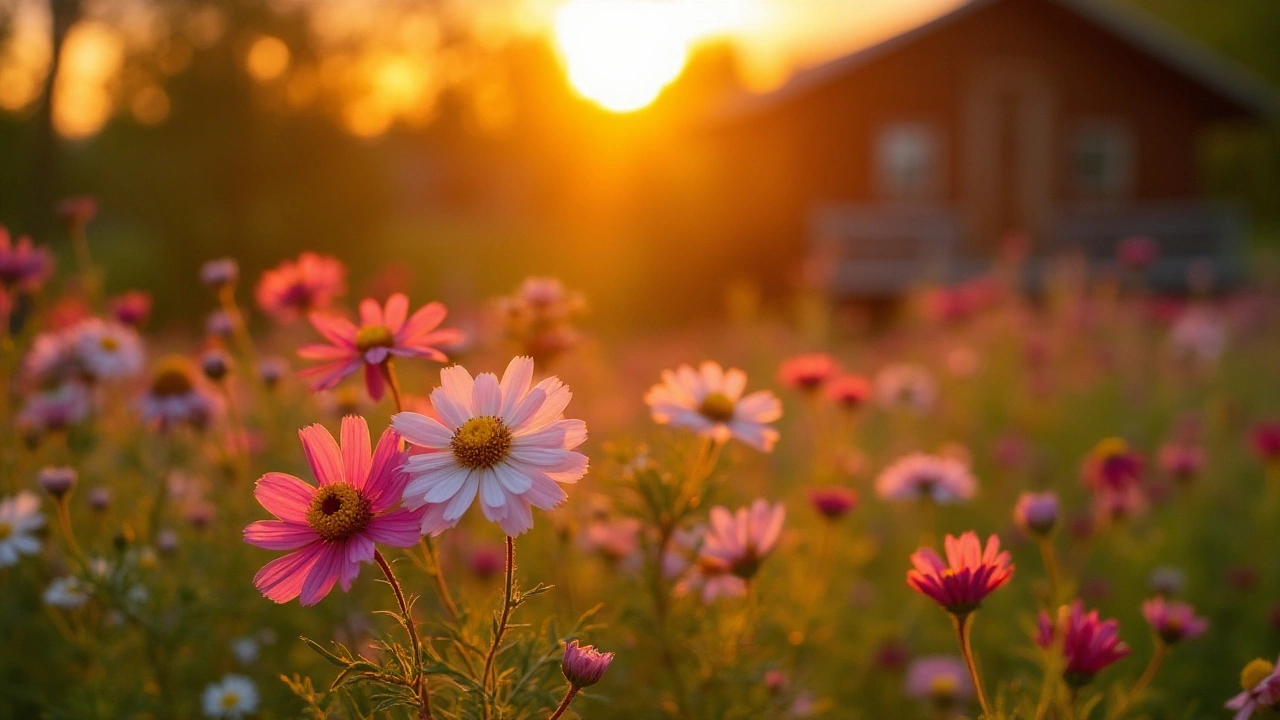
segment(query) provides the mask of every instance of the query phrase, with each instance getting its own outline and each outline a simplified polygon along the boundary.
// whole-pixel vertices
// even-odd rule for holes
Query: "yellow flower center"
[[[191,366],[188,360],[184,357],[171,355],[160,360],[153,370],[150,390],[151,394],[161,397],[183,395],[191,392],[194,388],[194,384]]]
[[[0,541],[4,540],[13,534],[13,526],[8,522],[4,521],[0,521]]]
[[[958,689],[958,684],[956,680],[953,676],[940,674],[931,679],[929,686],[929,693],[930,697],[937,701],[948,701],[953,699]]]
[[[450,442],[451,448],[458,461],[462,466],[473,469],[492,467],[506,458],[510,451],[512,443],[512,434],[499,417],[482,416],[470,419],[456,431]]]
[[[221,699],[221,707],[226,710],[237,708],[240,703],[240,698],[235,692],[225,692]]]
[[[1252,661],[1245,666],[1241,674],[1241,686],[1247,692],[1255,688],[1274,672],[1275,668],[1272,663],[1259,658]]]
[[[326,541],[335,542],[344,540],[365,529],[373,517],[368,500],[363,497],[351,486],[344,483],[322,486],[313,497],[306,518],[308,524]]]
[[[735,402],[725,394],[718,392],[713,392],[705,395],[698,408],[698,412],[709,420],[719,423],[726,423],[733,419],[735,411]]]
[[[99,345],[102,350],[109,352],[113,352],[119,349],[120,344],[115,337],[108,335],[103,335],[99,341]]]
[[[357,349],[362,352],[378,347],[392,347],[395,343],[394,335],[390,329],[381,325],[371,325],[360,328],[356,336],[355,342]]]
[[[1109,437],[1099,442],[1093,449],[1093,455],[1098,458],[1105,459],[1123,455],[1128,452],[1128,445],[1123,439],[1115,437]]]

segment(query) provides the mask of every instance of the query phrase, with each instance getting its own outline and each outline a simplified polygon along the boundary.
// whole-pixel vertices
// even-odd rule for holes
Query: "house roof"
[[[1044,0],[1058,5],[1118,37],[1237,105],[1261,117],[1272,118],[1280,116],[1280,97],[1274,88],[1252,73],[1223,59],[1206,48],[1185,38],[1145,15],[1124,7],[1113,1],[1087,0]],[[914,28],[849,54],[799,72],[778,89],[762,94],[744,94],[734,97],[716,112],[712,122],[728,121],[766,110],[831,82],[879,58],[947,27],[959,20],[989,6],[1011,0],[968,0],[958,6]]]

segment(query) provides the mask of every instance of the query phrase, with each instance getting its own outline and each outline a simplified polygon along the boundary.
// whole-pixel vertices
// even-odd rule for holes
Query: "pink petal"
[[[307,574],[301,588],[300,597],[301,604],[305,606],[315,605],[329,593],[338,580],[342,565],[345,561],[345,543],[332,544],[319,544],[320,549],[315,562]]]
[[[254,491],[255,497],[264,508],[278,519],[298,523],[305,523],[305,518],[316,489],[298,478],[284,473],[272,472],[264,474],[257,482]]]
[[[384,379],[379,365],[371,364],[365,364],[365,380],[367,392],[372,400],[377,401],[381,400],[384,390]]]
[[[365,535],[375,542],[386,546],[403,548],[415,546],[421,538],[421,520],[423,513],[400,509],[375,518],[366,530]]]
[[[443,321],[447,313],[445,306],[437,302],[432,302],[416,311],[406,322],[399,333],[406,343],[412,343],[417,342],[419,337],[431,332]]]
[[[388,298],[383,315],[382,322],[393,334],[399,333],[404,325],[408,311],[409,303],[407,296],[402,293],[397,293]]]
[[[307,460],[321,486],[343,482],[342,457],[339,447],[329,431],[319,424],[314,424],[300,430],[299,433]]]
[[[376,301],[370,298],[362,299],[359,305],[359,313],[362,325],[366,327],[373,326],[380,326],[384,325],[382,308]]]
[[[289,522],[266,520],[253,522],[243,530],[244,540],[251,545],[270,550],[294,550],[319,539],[319,535],[307,525]]]
[[[533,358],[520,356],[512,359],[503,373],[501,383],[502,405],[500,412],[501,417],[508,418],[518,405],[525,397],[529,390],[534,370]]]
[[[277,603],[285,603],[299,596],[302,590],[305,579],[323,552],[325,547],[323,543],[314,543],[270,562],[255,574],[254,584],[263,595]]]
[[[333,344],[339,346],[354,346],[355,338],[358,332],[358,328],[348,320],[334,313],[320,312],[313,312],[308,317],[309,321],[318,332]]]
[[[472,408],[475,416],[498,416],[502,406],[502,395],[498,379],[492,373],[483,373],[475,379],[472,395]]]
[[[369,432],[367,423],[363,417],[349,415],[342,418],[340,433],[341,437],[340,446],[343,462],[344,476],[347,482],[358,490],[365,488],[371,465],[370,454],[371,456]]]
[[[392,428],[387,428],[380,437],[374,453],[363,491],[375,513],[383,511],[395,505],[399,500],[408,476],[400,469],[405,457],[403,452],[399,450],[400,436]]]
[[[449,447],[453,432],[433,418],[415,412],[400,412],[391,417],[391,426],[410,443],[423,447],[442,450]]]

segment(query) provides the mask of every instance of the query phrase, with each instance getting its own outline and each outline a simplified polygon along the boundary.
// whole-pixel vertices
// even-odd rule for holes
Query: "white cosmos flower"
[[[22,491],[15,496],[0,501],[0,567],[15,565],[21,555],[32,555],[38,553],[41,547],[39,540],[32,535],[34,531],[44,526],[45,518],[39,513],[40,503],[39,497],[29,491]]]
[[[46,604],[63,609],[75,609],[81,607],[88,602],[91,591],[90,587],[74,576],[65,576],[52,580],[43,594],[43,599]]]
[[[748,377],[742,370],[733,368],[726,371],[717,363],[707,360],[696,371],[690,365],[682,365],[674,371],[666,370],[662,373],[663,382],[652,387],[644,397],[655,422],[689,429],[720,442],[735,438],[760,451],[770,452],[780,436],[778,431],[768,425],[782,416],[782,404],[771,391],[761,390],[742,397]]]
[[[91,318],[80,322],[74,329],[76,351],[84,367],[92,377],[98,380],[107,380],[130,377],[139,374],[143,365],[143,350],[141,341],[134,330],[122,324]]]
[[[256,711],[259,703],[258,691],[252,680],[242,675],[228,674],[219,682],[207,685],[202,697],[203,712],[207,717],[234,720],[238,720]]]
[[[976,482],[967,465],[957,459],[920,453],[912,453],[898,459],[882,471],[876,481],[876,490],[880,497],[889,500],[907,500],[928,499],[940,504],[954,503],[972,498],[976,491]]]
[[[440,421],[411,411],[393,415],[392,426],[411,444],[422,448],[403,465],[412,478],[404,490],[404,505],[411,509],[428,506],[421,525],[423,533],[435,535],[455,525],[478,495],[485,518],[498,523],[509,536],[517,536],[533,527],[531,507],[549,510],[568,497],[559,484],[576,482],[587,472],[588,458],[574,449],[587,439],[585,422],[562,417],[572,392],[556,378],[547,378],[531,388],[534,365],[532,358],[518,356],[509,363],[500,382],[493,373],[483,373],[474,378],[462,367],[457,365],[441,370],[441,384],[429,397]]]

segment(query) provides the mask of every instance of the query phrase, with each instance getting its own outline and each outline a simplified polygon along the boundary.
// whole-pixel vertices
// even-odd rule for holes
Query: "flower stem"
[[[249,365],[256,368],[257,356],[255,345],[247,327],[243,316],[240,312],[234,296],[234,285],[229,284],[219,288],[218,297],[221,308],[231,322],[233,332],[240,350],[243,360]]]
[[[969,671],[970,676],[983,713],[983,718],[994,718],[985,690],[981,681],[975,657],[972,650],[970,640],[973,613],[967,613],[962,616],[952,615],[953,623],[956,630],[961,653]]]
[[[1057,554],[1050,537],[1040,537],[1038,544],[1048,579],[1049,587],[1049,606],[1054,607],[1058,602],[1062,585],[1060,568],[1057,558]]]
[[[388,357],[378,368],[389,386],[397,414],[403,411],[403,405],[399,382],[394,367],[393,358]]]
[[[489,689],[489,681],[493,667],[493,663],[508,625],[514,604],[515,569],[514,560],[514,537],[506,536],[506,570],[502,612],[482,671],[481,682],[487,693]],[[487,699],[485,705],[487,716]]]
[[[458,622],[459,616],[459,611],[450,591],[439,562],[439,556],[432,540],[429,536],[424,536],[422,540],[423,549],[430,568],[430,573],[433,577],[441,603],[452,622]]]
[[[375,550],[374,559],[381,569],[393,591],[412,645],[414,665],[411,671],[409,681],[419,700],[419,719],[426,720],[432,718],[430,702],[430,694],[427,688],[426,679],[422,672],[422,646],[416,629],[416,625],[401,587],[389,564],[379,551]]]
[[[1169,650],[1169,646],[1157,638],[1156,646],[1152,656],[1144,671],[1132,688],[1122,699],[1112,714],[1112,718],[1120,718],[1132,704],[1140,700],[1154,678]]]
[[[548,720],[558,720],[567,710],[578,692],[578,688],[570,686],[564,698],[554,712],[549,716]]]
[[[72,555],[81,566],[87,568],[88,564],[85,556],[75,536],[70,516],[67,494],[58,498],[55,505],[61,531],[68,548]]]

